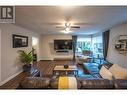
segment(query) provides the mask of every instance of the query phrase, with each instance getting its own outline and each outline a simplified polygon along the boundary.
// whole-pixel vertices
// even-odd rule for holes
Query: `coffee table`
[[[64,65],[56,65],[53,70],[53,74],[56,75],[76,75],[74,76],[78,75],[78,70],[76,65],[69,65],[69,67],[68,68],[64,68]]]

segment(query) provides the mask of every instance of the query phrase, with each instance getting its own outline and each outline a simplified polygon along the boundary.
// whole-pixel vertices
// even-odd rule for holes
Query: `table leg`
[[[67,70],[66,72],[65,70],[66,74],[67,76],[68,74]]]

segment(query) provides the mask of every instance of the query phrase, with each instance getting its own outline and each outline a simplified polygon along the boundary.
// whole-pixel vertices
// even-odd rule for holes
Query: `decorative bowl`
[[[64,65],[64,67],[66,70],[69,66],[68,65]]]

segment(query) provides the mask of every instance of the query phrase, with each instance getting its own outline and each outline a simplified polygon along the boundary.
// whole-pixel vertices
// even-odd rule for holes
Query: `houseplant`
[[[29,52],[28,52],[24,50],[20,50],[18,51],[20,60],[23,64],[23,70],[26,71],[30,71],[30,70],[32,63],[33,59],[34,61],[33,52],[36,50],[32,48],[33,49]]]

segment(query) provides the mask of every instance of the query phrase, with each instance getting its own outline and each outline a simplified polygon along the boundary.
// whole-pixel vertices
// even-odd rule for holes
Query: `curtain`
[[[105,61],[107,57],[108,47],[109,42],[110,30],[108,30],[102,33],[103,45],[103,53],[104,59]]]
[[[74,62],[76,58],[75,57],[76,49],[77,39],[77,35],[73,35],[72,38],[73,51],[73,60]]]

